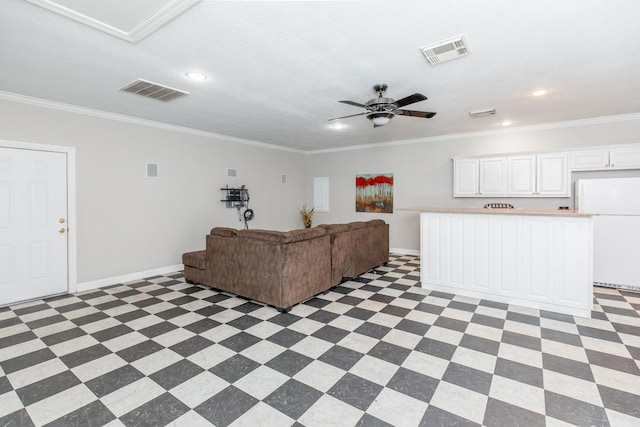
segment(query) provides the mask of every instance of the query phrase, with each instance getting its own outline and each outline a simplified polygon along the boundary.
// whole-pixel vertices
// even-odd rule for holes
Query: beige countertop
[[[500,209],[496,208],[492,209],[484,208],[439,207],[408,207],[406,208],[397,208],[398,211],[411,211],[431,213],[474,214],[524,215],[543,216],[577,217],[589,217],[596,216],[596,214],[583,213],[575,210],[546,210],[524,209]]]

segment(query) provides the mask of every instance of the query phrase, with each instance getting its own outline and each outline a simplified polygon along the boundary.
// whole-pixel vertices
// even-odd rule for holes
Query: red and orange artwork
[[[356,188],[356,212],[393,213],[393,187],[394,181],[392,172],[389,174],[369,174],[357,175],[355,180]]]

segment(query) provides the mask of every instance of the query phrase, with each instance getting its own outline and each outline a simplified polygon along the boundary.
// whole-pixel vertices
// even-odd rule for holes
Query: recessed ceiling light
[[[547,90],[545,89],[538,89],[531,92],[531,94],[532,96],[537,97],[544,96],[547,92]]]
[[[197,81],[202,81],[207,79],[207,77],[205,74],[198,72],[189,72],[185,73],[186,77],[192,80]]]
[[[500,123],[503,126],[508,126],[512,125],[513,122],[509,120],[505,120]]]
[[[341,123],[334,123],[330,125],[329,124],[329,128],[336,130],[338,130],[343,129],[347,127],[345,124]]]

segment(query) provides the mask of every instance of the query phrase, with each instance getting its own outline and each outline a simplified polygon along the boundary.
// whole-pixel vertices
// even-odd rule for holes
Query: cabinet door
[[[528,156],[507,157],[508,170],[507,183],[507,194],[510,196],[531,196],[535,194],[536,188],[536,156],[532,155]]]
[[[480,162],[476,159],[454,159],[454,186],[453,193],[454,197],[474,197],[478,195],[478,183],[479,171],[478,166]]]
[[[570,172],[568,168],[568,161],[567,154],[546,154],[537,156],[537,187],[536,194],[540,196],[570,197]]]
[[[640,148],[633,148],[631,149],[618,149],[610,151],[610,168],[615,169],[640,169]]]
[[[571,170],[573,171],[601,170],[609,167],[609,151],[603,150],[598,150],[596,151],[588,151],[571,153]]]
[[[506,180],[507,173],[506,158],[502,157],[500,158],[487,158],[479,160],[479,169],[480,173],[479,178],[479,194],[482,196],[502,196],[506,195]]]

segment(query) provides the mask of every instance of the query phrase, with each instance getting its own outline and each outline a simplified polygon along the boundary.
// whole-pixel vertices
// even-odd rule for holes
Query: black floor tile
[[[0,362],[0,366],[4,372],[5,375],[24,369],[55,358],[56,356],[48,347],[43,349],[39,350],[6,360]],[[3,376],[2,378],[7,378]]]
[[[498,358],[496,364],[494,371],[495,374],[501,376],[517,381],[525,383],[539,388],[543,388],[543,373],[542,369],[506,359]]]
[[[45,336],[40,338],[47,346],[51,346],[82,336],[88,334],[84,330],[78,327],[73,327],[75,328],[65,330],[60,332]]]
[[[186,358],[210,346],[214,345],[213,342],[203,337],[197,335],[175,344],[169,348],[176,353]]]
[[[105,407],[105,405],[101,402],[97,400],[64,416],[46,425],[46,427],[95,426],[103,426],[116,419],[115,415]]]
[[[386,385],[386,387],[425,402],[429,403],[440,381],[422,374],[414,372],[404,368],[400,368]]]
[[[347,373],[326,393],[329,395],[341,401],[349,404],[364,411],[368,408],[378,395],[382,391],[383,387],[365,379],[349,373]]]
[[[169,425],[183,414],[189,411],[189,407],[169,393],[165,393],[124,415],[120,419],[125,426],[148,427],[153,427]]]
[[[545,427],[546,423],[545,416],[517,406],[512,405],[489,397],[485,413],[483,425],[489,427],[517,426],[538,427]]]
[[[442,378],[442,380],[476,392],[487,396],[491,387],[492,374],[452,362],[448,366]]]
[[[294,419],[298,418],[303,414],[321,397],[323,393],[313,388],[294,379],[290,379],[263,400],[267,404]]]
[[[481,427],[481,425],[436,407],[432,405],[427,408],[427,409],[420,423],[420,427],[430,427],[434,426],[447,427],[451,426],[460,427]]]
[[[163,349],[164,347],[152,340],[148,340],[119,351],[115,353],[126,361],[130,363],[134,361],[150,355]]]
[[[107,395],[115,391],[144,377],[142,373],[130,365],[125,365],[121,367],[86,382],[85,385],[99,398]]]
[[[583,426],[609,426],[608,418],[604,409],[583,401],[578,400],[546,390],[545,391],[545,403],[546,413],[552,417],[573,425]]]
[[[34,403],[61,392],[81,383],[81,382],[71,371],[65,371],[63,372],[15,390],[18,396],[24,405],[28,406]]]
[[[408,349],[394,344],[393,344],[382,341],[374,346],[368,353],[368,355],[391,363],[400,366],[412,351]]]
[[[253,345],[260,341],[260,338],[254,336],[243,331],[237,334],[223,340],[220,344],[236,352],[240,352]]]
[[[318,360],[347,371],[357,363],[364,355],[364,354],[355,351],[338,345],[335,345],[319,357]]]
[[[312,336],[335,344],[341,340],[350,333],[345,330],[331,326],[332,325],[326,325],[318,330],[312,334]]]
[[[260,366],[260,364],[241,355],[237,354],[208,370],[229,383],[233,383],[251,372]]]
[[[60,357],[61,361],[70,368],[72,368],[93,361],[107,355],[111,354],[111,351],[102,344],[97,344],[90,347],[70,353]]]
[[[203,368],[185,359],[183,359],[150,375],[149,378],[150,378],[166,390],[169,390],[196,376],[205,370]]]
[[[233,386],[230,386],[212,397],[195,408],[196,412],[213,424],[218,427],[226,427],[259,402],[259,400],[238,389]]]
[[[314,359],[291,350],[285,350],[285,351],[267,362],[265,365],[286,375],[292,377],[301,370],[313,361]]]
[[[457,347],[453,345],[436,340],[428,338],[424,338],[416,345],[415,350],[417,351],[437,357],[447,360],[451,360],[455,351]]]

